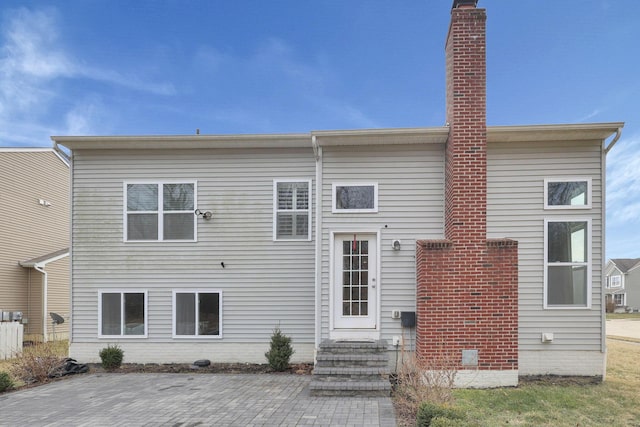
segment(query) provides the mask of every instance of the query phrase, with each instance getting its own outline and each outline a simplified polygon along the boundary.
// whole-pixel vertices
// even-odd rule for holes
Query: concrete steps
[[[325,340],[320,344],[309,392],[314,396],[355,396],[386,397],[390,396],[391,386],[389,380],[387,345],[385,340],[373,341],[347,341]]]

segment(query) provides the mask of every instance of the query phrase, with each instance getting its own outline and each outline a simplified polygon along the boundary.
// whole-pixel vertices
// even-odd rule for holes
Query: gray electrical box
[[[416,313],[414,312],[401,312],[401,326],[411,328],[415,327],[416,323]]]

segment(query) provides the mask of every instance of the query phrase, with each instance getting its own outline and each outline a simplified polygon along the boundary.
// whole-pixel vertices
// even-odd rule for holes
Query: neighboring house
[[[612,303],[614,308],[629,308],[637,311],[640,307],[640,258],[627,259],[625,258],[611,259],[607,262],[605,270],[606,278],[606,299],[607,303]]]
[[[98,136],[54,136],[54,143],[72,149],[72,293],[73,309],[71,355],[76,358],[96,362],[99,349],[115,342],[123,348],[128,362],[189,362],[203,357],[218,362],[264,362],[272,330],[277,326],[294,341],[294,361],[312,362],[322,340],[387,340],[391,351],[398,340],[422,358],[450,357],[458,364],[460,385],[517,385],[519,375],[547,374],[604,376],[606,346],[603,328],[603,278],[604,158],[613,143],[604,140],[620,133],[621,123],[486,127],[485,82],[485,11],[469,1],[455,1],[447,46],[447,127],[330,131],[278,135]],[[417,313],[417,327],[410,327],[413,313]]]
[[[68,323],[54,325],[49,313],[54,312],[65,318],[70,317],[70,275],[69,271],[70,219],[70,171],[68,162],[51,148],[0,148],[0,222],[2,226],[0,237],[0,310],[4,312],[22,312],[25,340],[34,341],[45,341],[54,339],[67,339],[69,334]]]

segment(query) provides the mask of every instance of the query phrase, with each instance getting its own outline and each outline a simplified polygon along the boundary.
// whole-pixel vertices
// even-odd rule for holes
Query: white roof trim
[[[24,261],[19,262],[19,265],[26,268],[43,267],[47,264],[56,261],[65,257],[69,256],[70,252],[68,248],[66,248],[40,257],[39,257]]]
[[[196,135],[152,135],[130,136],[51,136],[54,142],[71,150],[78,149],[200,149],[223,148],[311,148],[314,137],[320,146],[361,145],[377,145],[446,143],[450,127],[437,127],[343,130],[313,131],[309,133],[281,134]],[[487,143],[500,142],[522,142],[588,140],[604,140],[624,126],[622,122],[610,123],[503,126],[487,126]]]

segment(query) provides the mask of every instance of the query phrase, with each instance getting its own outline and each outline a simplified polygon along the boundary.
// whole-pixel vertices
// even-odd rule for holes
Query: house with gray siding
[[[615,258],[608,261],[605,268],[606,280],[606,299],[608,311],[613,311],[617,309],[638,311],[640,308],[640,258]]]
[[[315,362],[326,342],[349,343],[376,342],[392,355],[400,348],[426,360],[445,354],[457,365],[459,386],[515,385],[519,376],[541,374],[603,376],[605,364],[603,268],[606,153],[619,137],[623,123],[486,126],[485,10],[476,8],[475,1],[454,1],[447,45],[447,125],[417,128],[317,131],[297,134],[138,136],[53,136],[54,145],[72,152],[72,291],[71,356],[81,361],[98,361],[98,351],[112,343],[123,347],[127,362],[189,362],[205,358],[215,362],[264,363],[272,331],[278,327],[294,341],[293,362]]]

